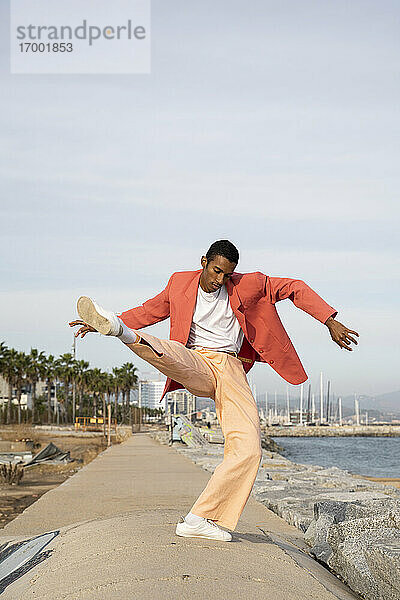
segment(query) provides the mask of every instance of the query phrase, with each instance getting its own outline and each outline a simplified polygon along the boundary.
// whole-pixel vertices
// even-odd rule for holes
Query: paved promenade
[[[178,598],[194,600],[208,598],[219,600],[261,599],[282,600],[350,600],[356,598],[345,586],[306,554],[300,533],[251,497],[230,543],[177,537],[174,532],[177,519],[186,513],[210,475],[173,449],[160,445],[146,434],[135,434],[122,444],[111,447],[61,485],[46,494],[0,531],[0,544],[11,541],[26,540],[35,535],[58,530],[60,534],[44,549],[52,551],[49,556],[7,587],[1,595],[2,600],[126,600],[133,599],[170,600]]]

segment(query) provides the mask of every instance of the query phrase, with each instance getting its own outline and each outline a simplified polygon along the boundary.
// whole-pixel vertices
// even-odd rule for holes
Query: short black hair
[[[208,250],[206,254],[207,263],[208,263],[217,256],[223,256],[228,260],[233,263],[238,264],[239,260],[239,253],[236,247],[228,240],[218,240],[213,243]]]

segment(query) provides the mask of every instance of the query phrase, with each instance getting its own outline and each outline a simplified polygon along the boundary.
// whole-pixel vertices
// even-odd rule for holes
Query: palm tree
[[[125,409],[129,411],[129,422],[131,421],[130,416],[130,391],[136,388],[138,379],[136,373],[137,369],[134,367],[133,363],[128,362],[124,363],[120,369],[121,385],[123,394],[123,421],[125,416]]]
[[[102,406],[103,428],[103,432],[105,436],[106,411],[106,397],[109,393],[110,385],[110,377],[109,373],[105,372],[102,372],[101,381],[101,387],[100,391],[102,396]]]
[[[47,389],[47,420],[49,424],[52,420],[54,423],[54,419],[51,418],[51,391],[53,384],[56,385],[56,381],[58,372],[58,366],[54,356],[50,354],[44,361],[44,365],[43,374],[46,379]],[[54,417],[54,411],[53,414]]]
[[[1,366],[1,362],[6,355],[7,351],[8,351],[8,347],[7,346],[4,342],[0,342],[0,364]]]
[[[82,416],[83,398],[83,394],[88,382],[89,376],[89,362],[82,360],[78,360],[80,361],[76,361],[74,370],[75,374],[75,381],[77,385],[78,393],[78,403],[79,407],[78,411],[80,416]]]
[[[98,402],[100,394],[105,394],[107,389],[107,373],[102,371],[98,368],[95,368],[90,371],[89,381],[90,379],[90,388],[92,393],[93,401],[93,416],[97,418]]]
[[[45,371],[45,356],[43,351],[39,352],[36,348],[32,348],[30,354],[28,355],[29,361],[29,365],[27,371],[27,379],[31,385],[32,407],[32,425],[35,420],[36,387],[37,383],[43,376]]]
[[[4,378],[3,374],[6,368],[6,356],[8,349],[8,348],[4,342],[0,342],[0,377]]]
[[[16,389],[16,393],[18,405],[18,424],[21,425],[21,401],[22,387],[23,383],[28,371],[30,364],[29,356],[22,351],[17,353],[15,357],[14,366],[14,374],[15,378],[14,381]]]
[[[115,366],[112,370],[114,378],[114,410],[115,414],[114,417],[117,422],[118,419],[118,407],[119,395],[122,384],[122,378],[121,369]]]
[[[58,364],[60,378],[63,382],[64,396],[63,402],[64,406],[64,423],[67,419],[68,407],[69,389],[70,385],[73,380],[74,376],[74,361],[73,357],[71,353],[66,353],[61,355],[57,361],[57,366]]]
[[[104,384],[105,389],[103,396],[103,416],[104,414],[103,423],[103,434],[106,438],[106,405],[108,406],[111,402],[111,395],[114,390],[114,375],[111,373],[105,373]],[[107,395],[107,401],[105,400]]]
[[[1,374],[8,385],[8,395],[7,412],[6,421],[8,425],[11,421],[11,414],[12,404],[13,390],[15,378],[15,362],[17,354],[18,354],[16,350],[10,349],[2,342],[1,345],[1,353],[0,364]]]
[[[76,409],[76,380],[79,372],[77,364],[77,360],[73,359],[72,370],[72,421],[73,425],[75,423]]]

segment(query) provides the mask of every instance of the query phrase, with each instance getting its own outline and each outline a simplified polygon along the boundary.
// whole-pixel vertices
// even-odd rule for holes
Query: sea
[[[335,466],[355,474],[364,475],[372,477],[393,478],[400,478],[400,437],[303,437],[278,437],[273,439],[283,449],[282,454],[295,463],[319,465],[325,467]]]

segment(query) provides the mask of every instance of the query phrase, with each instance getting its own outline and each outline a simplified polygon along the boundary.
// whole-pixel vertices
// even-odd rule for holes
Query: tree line
[[[106,404],[113,405],[113,417],[120,423],[131,423],[131,406],[130,399],[131,391],[137,389],[138,380],[136,367],[130,361],[119,367],[114,367],[111,374],[98,368],[89,368],[89,362],[82,360],[76,360],[70,352],[59,356],[47,355],[42,351],[32,348],[29,354],[8,347],[4,342],[0,342],[0,374],[6,382],[8,389],[8,399],[5,407],[0,412],[0,421],[8,424],[13,423],[30,422],[34,424],[49,423],[74,423],[77,416],[93,416],[106,415]],[[24,389],[30,389],[32,405],[31,409],[21,410],[21,397]],[[46,385],[45,393],[37,396],[37,386],[39,381],[44,381]],[[161,409],[149,410],[145,411],[159,413]],[[17,401],[17,407],[13,403],[13,396]]]

